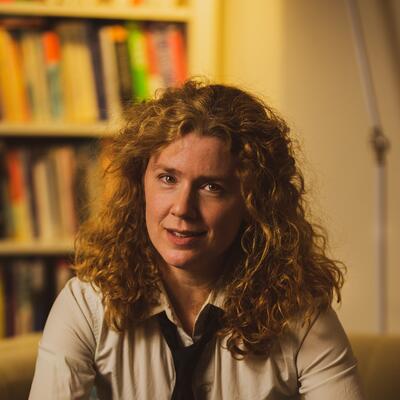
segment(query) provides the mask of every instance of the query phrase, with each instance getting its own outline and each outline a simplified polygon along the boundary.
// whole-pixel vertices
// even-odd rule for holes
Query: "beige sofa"
[[[400,336],[356,335],[351,335],[350,339],[355,353],[359,361],[359,368],[366,394],[368,400],[398,400],[400,396]],[[0,340],[0,400],[27,400],[33,374],[38,342],[40,337],[39,333],[20,337]]]

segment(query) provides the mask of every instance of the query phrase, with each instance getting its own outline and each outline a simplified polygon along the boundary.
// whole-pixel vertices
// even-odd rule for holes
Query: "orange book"
[[[12,215],[15,229],[14,234],[16,240],[28,240],[33,237],[32,226],[32,216],[30,212],[28,195],[27,190],[27,185],[23,170],[22,149],[10,149],[6,155],[6,161],[10,180],[9,181],[9,190],[11,205]]]

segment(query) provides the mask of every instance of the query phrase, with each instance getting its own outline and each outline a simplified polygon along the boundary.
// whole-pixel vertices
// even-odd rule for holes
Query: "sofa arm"
[[[0,400],[26,400],[28,397],[33,377],[37,354],[38,344],[41,335],[39,332],[15,337],[2,339],[0,341]]]
[[[349,337],[355,355],[358,360],[358,367],[362,383],[363,384],[367,400],[395,400],[399,399],[400,387],[400,335],[353,334]]]

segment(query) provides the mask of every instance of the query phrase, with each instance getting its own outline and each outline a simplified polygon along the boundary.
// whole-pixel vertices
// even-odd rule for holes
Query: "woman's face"
[[[236,237],[244,215],[244,204],[240,191],[240,182],[235,173],[236,160],[231,154],[226,144],[219,138],[191,133],[178,139],[150,158],[144,178],[147,229],[151,242],[167,265],[202,274],[217,273],[223,261],[223,255]]]

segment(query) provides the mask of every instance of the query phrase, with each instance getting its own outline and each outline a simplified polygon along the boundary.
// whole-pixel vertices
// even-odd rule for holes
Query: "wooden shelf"
[[[0,122],[0,137],[16,137],[20,136],[29,137],[29,136],[36,137],[87,137],[102,137],[111,136],[117,132],[119,127],[117,125],[110,122],[101,122],[93,124],[75,123],[59,123],[55,122],[43,123],[28,122],[14,123]]]
[[[41,256],[46,255],[64,255],[73,253],[73,239],[69,240],[60,240],[56,242],[35,241],[29,242],[20,242],[9,240],[0,240],[0,256],[18,256],[37,255]]]
[[[166,6],[151,7],[145,6],[138,6],[124,7],[116,5],[71,6],[67,5],[52,5],[41,3],[18,2],[10,4],[1,4],[0,9],[0,15],[22,16],[55,17],[91,18],[96,19],[112,19],[135,20],[165,21],[178,22],[187,22],[191,17],[190,9],[185,6],[178,6],[174,7]]]

